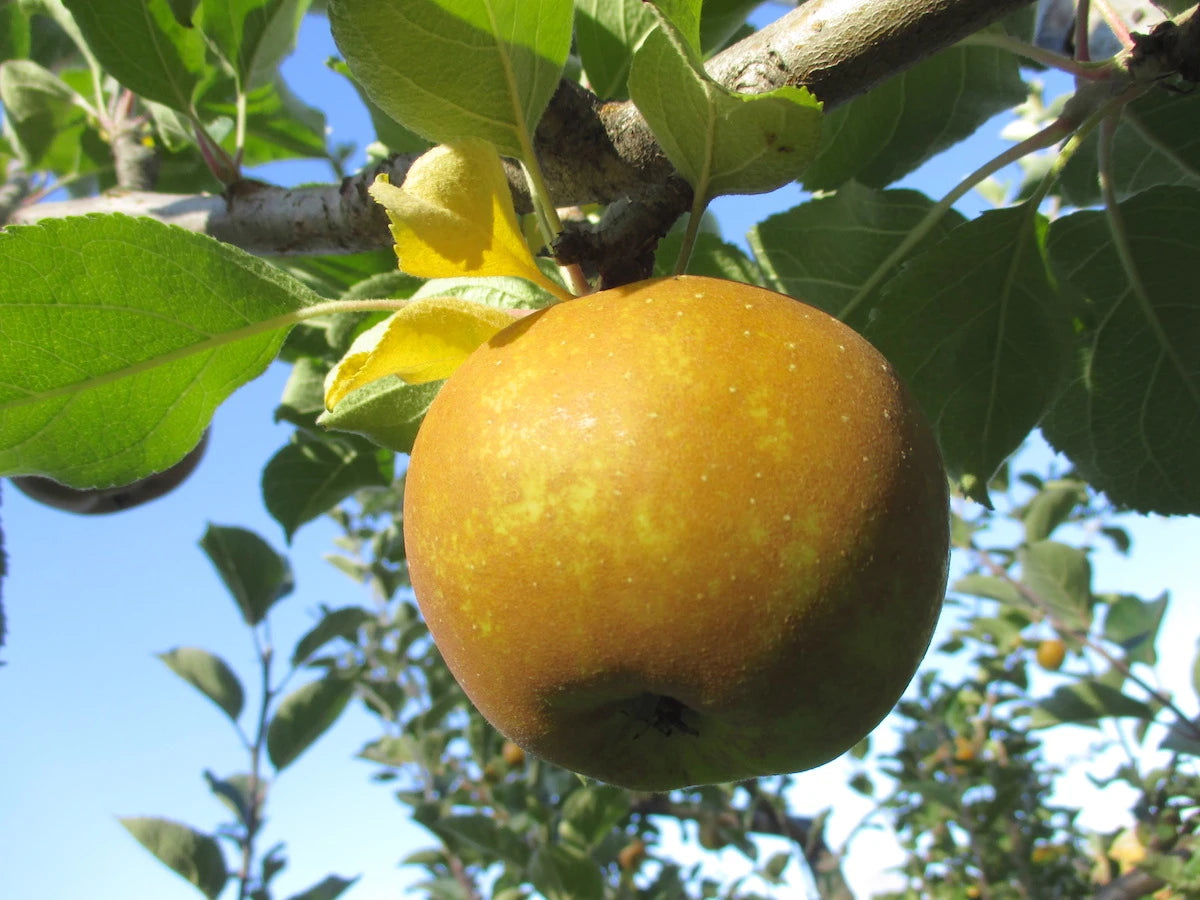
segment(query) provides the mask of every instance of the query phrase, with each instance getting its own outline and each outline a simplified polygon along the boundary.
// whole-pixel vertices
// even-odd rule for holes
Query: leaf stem
[[[1074,59],[1004,34],[984,31],[970,35],[961,41],[961,45],[989,47],[1000,49],[1087,80],[1101,80],[1110,76],[1113,68],[1109,62],[1091,63]]]
[[[1032,152],[1049,147],[1071,132],[1071,125],[1060,117],[1036,133],[993,158],[967,176],[938,202],[874,271],[840,312],[839,318],[845,322],[880,285],[891,272],[932,230],[953,205],[978,184],[996,172]]]

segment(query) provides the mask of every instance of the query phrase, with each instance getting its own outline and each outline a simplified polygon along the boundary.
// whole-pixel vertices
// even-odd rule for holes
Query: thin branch
[[[723,85],[740,91],[760,92],[787,84],[808,86],[830,110],[1031,1],[1027,0],[811,0],[710,61],[709,72]],[[384,216],[365,191],[377,172],[387,172],[394,184],[401,182],[412,159],[400,157],[338,185],[285,189],[251,182],[235,185],[223,196],[162,195],[136,192],[24,208],[12,216],[15,223],[31,223],[43,218],[99,212],[120,212],[153,216],[264,255],[349,253],[385,246],[389,240]],[[574,83],[562,83],[537,129],[535,144],[555,203],[560,206],[628,200],[651,211],[648,236],[656,237],[687,208],[691,193],[678,191],[677,179],[641,116],[631,103],[605,103]],[[510,180],[520,206],[529,206],[522,180],[514,170]],[[625,217],[626,227],[642,224],[634,217]]]

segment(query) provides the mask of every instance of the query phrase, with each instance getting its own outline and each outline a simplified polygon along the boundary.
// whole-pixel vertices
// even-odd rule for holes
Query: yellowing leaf
[[[421,156],[411,167],[402,185],[394,186],[382,175],[369,189],[373,198],[387,209],[400,268],[409,274],[426,278],[503,275],[522,277],[565,300],[571,296],[539,270],[520,230],[500,157],[489,143],[473,139],[437,146]]]
[[[415,301],[358,337],[346,355],[330,372],[325,381],[325,406],[330,411],[351,391],[389,375],[395,375],[413,385],[447,378],[479,346],[515,320],[513,313],[458,298],[438,297]]]

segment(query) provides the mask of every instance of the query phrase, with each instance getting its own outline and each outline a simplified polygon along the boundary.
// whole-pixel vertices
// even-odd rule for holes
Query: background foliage
[[[815,195],[751,229],[752,256],[708,233],[667,235],[652,265],[668,272],[680,244],[696,239],[689,270],[760,283],[808,300],[860,328],[905,374],[932,419],[961,499],[955,503],[956,578],[947,604],[950,630],[896,712],[897,746],[855,750],[862,767],[850,787],[872,798],[906,853],[900,897],[1186,896],[1200,888],[1195,847],[1200,657],[1190,685],[1162,685],[1156,677],[1161,622],[1174,598],[1096,592],[1089,558],[1100,549],[1132,553],[1122,511],[1196,514],[1200,501],[1193,449],[1200,435],[1196,224],[1200,219],[1196,17],[1187,3],[1166,4],[1179,25],[1129,40],[1122,21],[1058,34],[1049,24],[1061,3],[1020,9],[827,111],[816,138],[812,99],[793,89],[746,99],[708,77],[700,61],[745,37],[749,2],[662,3],[663,22],[637,2],[338,1],[327,12],[345,62],[330,63],[357,85],[374,115],[377,158],[472,136],[525,163],[533,205],[550,190],[537,173],[537,125],[562,76],[591,87],[599,99],[633,102],[696,197],[764,190],[796,179]],[[580,781],[508,746],[467,704],[430,641],[404,579],[401,458],[359,435],[363,431],[403,452],[437,386],[373,382],[324,415],[323,376],[394,302],[437,291],[501,308],[545,303],[527,284],[465,279],[431,286],[397,272],[391,251],[264,258],[151,217],[53,215],[0,232],[0,470],[35,495],[42,475],[81,491],[140,502],[125,486],[173,465],[199,441],[217,405],[277,357],[293,368],[275,416],[295,425],[294,437],[262,468],[263,502],[288,535],[326,514],[343,530],[332,562],[363,587],[364,604],[333,608],[280,660],[267,639],[271,613],[293,590],[290,562],[254,532],[212,525],[200,541],[258,647],[259,671],[239,673],[210,651],[181,644],[160,659],[229,718],[247,752],[244,773],[206,782],[229,809],[229,823],[213,835],[155,815],[121,820],[133,837],[207,896],[269,897],[285,853],[259,844],[270,785],[354,702],[377,716],[380,736],[361,751],[431,843],[405,861],[427,874],[422,891],[437,898],[785,896],[802,882],[826,898],[849,895],[819,810],[805,809],[785,777],[655,796]],[[322,113],[298,101],[278,73],[304,15],[317,9],[303,0],[6,1],[0,3],[0,98],[4,111],[0,220],[113,189],[238,196],[263,190],[240,173],[272,159],[321,158],[340,176],[347,149],[327,146]],[[1132,789],[1134,827],[1097,834],[1046,800],[1060,774],[1043,757],[1042,734],[1079,725],[1124,750],[1128,763],[1092,776]],[[1014,148],[936,198],[890,185],[1008,109]],[[732,848],[749,860],[743,877],[679,862],[665,833],[675,820],[706,849]],[[1011,472],[1007,461],[1037,427],[1071,464],[1054,472]],[[616,203],[570,209],[566,228],[589,241],[614,230]],[[1035,78],[1043,65],[1064,66],[1079,77],[1073,99],[1047,108]],[[949,208],[971,187],[992,191],[997,208],[969,220]],[[1131,49],[1092,65],[1082,47],[1125,38]],[[747,163],[771,135],[788,137],[786,159]],[[334,898],[353,881],[332,875],[299,897]],[[1027,177],[1010,187],[988,179],[1016,160]],[[530,234],[564,227],[543,209]],[[788,838],[788,850],[765,850],[762,833]],[[404,42],[418,28],[438,39]]]

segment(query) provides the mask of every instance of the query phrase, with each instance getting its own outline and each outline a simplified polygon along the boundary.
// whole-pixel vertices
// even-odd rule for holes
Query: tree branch
[[[1032,0],[810,0],[769,26],[713,58],[707,68],[720,83],[737,91],[760,92],[784,85],[806,85],[831,109],[869,90],[881,82]],[[390,242],[384,216],[365,191],[381,171],[400,184],[413,158],[400,156],[338,184],[287,189],[251,182],[236,185],[223,196],[117,192],[94,198],[36,205],[15,211],[12,223],[32,223],[46,217],[115,212],[149,216],[201,232],[261,255],[346,253],[384,247]],[[623,227],[654,240],[687,208],[690,197],[661,152],[642,116],[630,102],[604,103],[575,83],[562,83],[537,130],[536,145],[555,202],[561,206],[624,200],[645,211],[641,218],[626,213]],[[521,179],[512,179],[519,206],[528,202]]]

